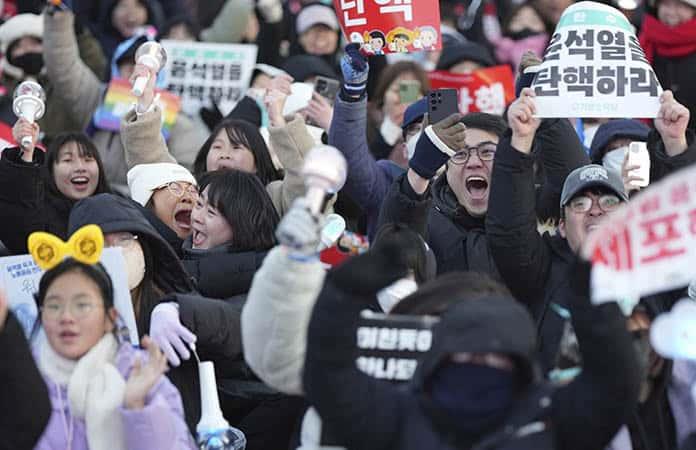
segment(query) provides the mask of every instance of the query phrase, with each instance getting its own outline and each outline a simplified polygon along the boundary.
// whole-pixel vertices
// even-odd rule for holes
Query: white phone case
[[[637,165],[640,167],[629,172],[629,176],[636,176],[641,178],[641,180],[633,181],[631,184],[636,187],[647,187],[650,181],[650,159],[646,143],[644,142],[631,142],[628,151],[628,166]]]

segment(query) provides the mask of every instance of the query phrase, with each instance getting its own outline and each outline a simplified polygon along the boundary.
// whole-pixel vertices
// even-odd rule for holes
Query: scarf
[[[42,372],[60,386],[67,386],[69,409],[73,417],[84,420],[85,424],[88,446],[90,450],[126,450],[121,415],[119,409],[123,403],[125,391],[125,380],[113,364],[118,350],[118,344],[113,334],[107,333],[90,351],[77,361],[67,359],[57,354],[48,343],[44,342],[40,349],[39,365]]]
[[[683,57],[696,52],[696,18],[673,27],[668,26],[651,15],[645,14],[639,39],[641,45],[649,62],[652,64],[656,55],[670,58],[679,57]]]

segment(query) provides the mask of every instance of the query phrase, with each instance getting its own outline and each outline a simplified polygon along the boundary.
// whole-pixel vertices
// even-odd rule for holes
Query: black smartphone
[[[315,82],[315,92],[321,95],[325,98],[329,100],[329,102],[333,104],[337,94],[340,87],[340,84],[338,80],[333,79],[321,76],[317,76]]]
[[[433,90],[428,93],[428,103],[429,123],[432,124],[436,123],[453,114],[458,112],[458,106],[457,89],[436,89],[438,90]]]

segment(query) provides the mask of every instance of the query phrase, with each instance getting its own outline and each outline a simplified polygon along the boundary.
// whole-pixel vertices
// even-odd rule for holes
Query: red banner
[[[471,112],[484,112],[498,115],[502,115],[506,107],[515,99],[514,80],[511,68],[506,65],[501,65],[476,71],[469,74],[456,74],[445,71],[435,71],[428,74],[432,89],[453,88],[458,90],[459,105],[460,111],[464,114]]]
[[[342,29],[348,41],[361,43],[363,50],[369,54],[403,53],[427,50],[441,50],[440,19],[439,4],[438,0],[334,0],[334,6]]]

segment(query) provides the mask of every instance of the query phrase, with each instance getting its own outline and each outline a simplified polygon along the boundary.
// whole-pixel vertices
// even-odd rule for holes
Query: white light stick
[[[135,59],[138,64],[142,64],[157,72],[166,64],[167,56],[163,47],[157,41],[150,41],[141,45],[136,52]],[[136,97],[142,96],[150,77],[150,75],[137,77],[133,85],[132,92]]]
[[[314,147],[306,156],[302,172],[307,190],[305,197],[308,201],[310,210],[315,216],[320,214],[327,194],[333,194],[339,191],[343,186],[345,182],[347,174],[347,164],[343,155],[334,147],[326,145]]]
[[[33,81],[24,81],[14,90],[13,111],[17,117],[23,118],[32,124],[43,116],[45,111],[45,102],[46,98],[45,93],[41,86],[37,83]],[[28,148],[32,143],[32,136],[23,136],[20,143],[21,147]]]

